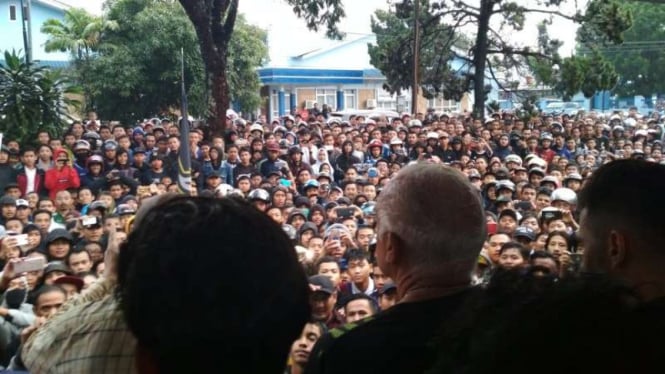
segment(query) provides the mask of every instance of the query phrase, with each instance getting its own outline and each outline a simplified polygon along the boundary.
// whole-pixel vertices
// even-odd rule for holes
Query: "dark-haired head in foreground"
[[[457,318],[444,325],[443,337],[439,342],[438,361],[427,374],[448,373],[483,374],[498,373],[525,374],[529,373],[550,374],[568,373],[572,374],[601,373],[642,373],[658,371],[665,365],[665,356],[660,352],[663,329],[662,317],[653,315],[642,308],[641,299],[630,288],[600,276],[569,278],[554,282],[544,278],[527,277],[516,271],[498,272],[490,283],[490,287],[458,311]]]
[[[121,249],[119,259],[118,290],[125,319],[138,340],[137,365],[140,372],[177,373],[194,372],[255,373],[281,373],[285,366],[290,346],[299,335],[309,316],[307,279],[297,259],[295,251],[283,231],[265,215],[244,202],[233,199],[177,197],[160,203],[141,218]]]
[[[638,160],[620,160],[603,165],[593,174],[579,194],[578,207],[581,213],[580,236],[585,248],[584,265],[586,271],[608,273],[613,277],[627,281],[631,285],[645,298],[652,299],[665,297],[665,208],[665,165]]]

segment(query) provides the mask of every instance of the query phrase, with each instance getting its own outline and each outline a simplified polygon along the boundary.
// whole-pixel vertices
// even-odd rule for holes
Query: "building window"
[[[275,118],[279,118],[279,91],[273,90],[271,94],[270,101],[270,117],[267,119],[271,121]],[[285,92],[284,106],[285,114],[289,114],[290,110],[289,106],[290,106],[290,92]]]
[[[336,95],[336,90],[332,89],[316,89],[316,101],[318,104],[319,109],[322,109],[323,104],[325,104],[332,110],[337,110]]]
[[[17,19],[16,5],[10,5],[9,8],[9,17],[10,21],[16,21]]]
[[[358,108],[357,103],[356,90],[344,90],[344,103],[345,109],[356,109]]]
[[[442,98],[436,98],[428,100],[428,107],[433,109],[437,112],[444,112],[459,111],[459,102],[452,100],[446,100]]]

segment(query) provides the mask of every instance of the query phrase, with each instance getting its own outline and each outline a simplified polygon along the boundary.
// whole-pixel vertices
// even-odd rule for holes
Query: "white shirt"
[[[369,281],[369,283],[367,288],[368,289],[363,292],[368,296],[372,296],[375,290],[375,285],[372,278],[370,276]],[[351,283],[352,294],[364,293],[362,292],[364,291],[359,290],[354,283]]]
[[[36,192],[34,190],[36,174],[37,170],[36,168],[30,169],[26,167],[25,166],[25,171],[27,178],[27,185],[25,194],[27,195],[28,194],[32,192]]]

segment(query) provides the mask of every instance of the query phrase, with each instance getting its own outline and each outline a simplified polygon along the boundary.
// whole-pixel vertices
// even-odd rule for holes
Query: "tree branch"
[[[537,13],[542,14],[553,15],[561,17],[575,22],[579,21],[578,18],[578,14],[574,15],[566,14],[556,10],[537,9],[531,8],[526,8],[520,7],[518,11],[525,13]],[[497,9],[493,14],[505,12],[514,12],[514,10],[507,9],[502,6]]]
[[[546,55],[540,52],[535,52],[524,50],[519,50],[508,47],[503,48],[505,49],[495,50],[488,49],[487,54],[500,54],[508,56],[515,55],[526,57],[534,57],[546,59],[554,62],[554,57]]]

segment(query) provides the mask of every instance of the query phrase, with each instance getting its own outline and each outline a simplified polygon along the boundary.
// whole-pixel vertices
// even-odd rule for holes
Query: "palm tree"
[[[31,62],[27,63],[15,52],[10,53],[5,51],[5,65],[0,65],[0,132],[4,133],[7,138],[18,140],[22,144],[27,144],[33,142],[39,130],[47,130],[53,135],[59,135],[68,122],[70,108],[76,109],[80,105],[79,101],[71,98],[73,94],[77,94],[81,92],[69,83],[60,71],[52,71],[46,68],[38,66]]]
[[[41,28],[42,32],[50,36],[45,45],[46,52],[57,51],[67,51],[71,52],[77,62],[89,61],[93,52],[98,51],[101,45],[102,33],[106,30],[115,30],[118,26],[117,22],[104,20],[102,17],[97,17],[90,14],[82,8],[73,8],[66,11],[64,17],[64,22],[58,19],[49,19],[45,21]]]
[[[95,96],[94,91],[90,86],[88,77],[95,53],[103,48],[110,49],[114,46],[103,42],[103,33],[108,30],[117,30],[118,22],[105,20],[101,17],[94,16],[81,8],[71,8],[65,12],[64,20],[54,19],[47,19],[42,26],[41,31],[50,36],[45,45],[46,52],[57,51],[69,51],[72,55],[75,69],[71,72],[73,76],[81,85],[85,94],[88,109],[95,108]]]

